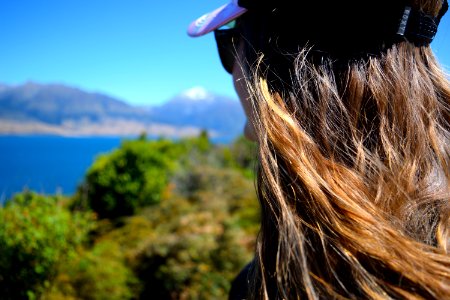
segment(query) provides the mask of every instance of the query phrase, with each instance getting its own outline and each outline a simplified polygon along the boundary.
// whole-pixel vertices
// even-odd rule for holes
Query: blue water
[[[77,187],[81,183],[86,172],[98,154],[104,153],[112,150],[120,145],[121,139],[117,137],[104,137],[72,138],[52,136],[0,136],[0,204],[10,198],[13,194],[27,189],[46,194],[58,194],[70,195],[74,193]]]

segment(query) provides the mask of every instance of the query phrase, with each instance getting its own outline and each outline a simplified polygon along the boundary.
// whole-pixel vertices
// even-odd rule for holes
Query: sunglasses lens
[[[214,32],[219,54],[220,59],[223,66],[226,71],[231,74],[233,69],[233,67],[235,60],[235,50],[237,38],[237,31],[234,26],[236,22],[232,22],[219,29]]]

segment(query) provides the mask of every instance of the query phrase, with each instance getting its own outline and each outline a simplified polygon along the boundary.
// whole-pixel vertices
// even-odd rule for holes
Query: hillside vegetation
[[[254,186],[254,145],[239,136],[229,147],[212,144],[205,131],[197,137],[178,140],[147,140],[145,136],[132,140],[124,140],[120,147],[97,158],[86,174],[84,182],[73,196],[41,195],[29,190],[16,195],[0,208],[0,293],[2,299],[226,299],[232,279],[252,258],[256,236],[259,229],[259,212]]]

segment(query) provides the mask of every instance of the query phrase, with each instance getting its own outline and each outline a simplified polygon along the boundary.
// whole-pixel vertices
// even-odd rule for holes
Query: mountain
[[[130,105],[123,101],[104,94],[88,92],[77,88],[59,84],[40,84],[31,82],[22,85],[12,86],[0,84],[0,134],[44,134],[69,135],[109,135],[122,136],[137,135],[145,131],[150,136],[180,137],[184,136],[197,135],[201,130],[206,129],[216,141],[227,142],[241,134],[245,119],[243,111],[238,101],[210,93],[201,87],[193,88],[179,94],[160,106],[146,107],[139,107]]]
[[[81,120],[85,120],[96,122],[108,117],[112,118],[133,119],[145,120],[147,116],[144,112],[129,105],[124,102],[102,94],[85,92],[79,89],[56,84],[50,85],[42,85],[30,82],[20,86],[8,87],[0,89],[0,118],[19,121],[40,121],[46,123],[59,125],[68,120],[76,121]]]
[[[227,138],[232,138],[242,132],[245,121],[245,117],[240,103],[233,99],[227,97],[219,96],[213,94],[200,87],[195,87],[180,94],[159,107],[155,107],[151,111],[152,120],[158,123],[170,124],[176,126],[184,126],[186,125],[199,128],[205,128],[221,134]]]

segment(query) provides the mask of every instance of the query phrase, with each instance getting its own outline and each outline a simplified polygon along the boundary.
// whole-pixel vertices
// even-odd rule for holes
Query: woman
[[[449,235],[450,213],[450,84],[434,57],[429,46],[436,32],[440,19],[448,8],[447,0],[419,0],[337,1],[235,0],[192,23],[188,30],[189,35],[198,37],[214,30],[223,65],[232,75],[238,93],[247,115],[246,136],[256,141],[259,149],[258,162],[257,190],[262,212],[262,221],[254,262],[245,269],[234,283],[230,298],[283,299],[450,299],[450,240]]]

